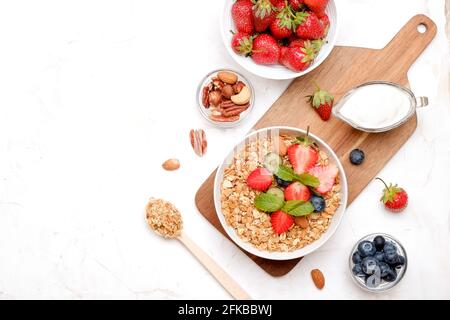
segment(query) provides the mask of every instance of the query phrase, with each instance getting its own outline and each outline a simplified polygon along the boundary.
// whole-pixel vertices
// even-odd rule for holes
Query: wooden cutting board
[[[348,181],[349,193],[348,204],[350,204],[416,130],[417,121],[416,115],[400,127],[389,132],[374,134],[370,134],[356,130],[344,123],[334,118],[324,123],[307,103],[304,97],[314,91],[314,82],[334,95],[336,104],[345,93],[358,84],[373,80],[386,80],[408,86],[407,72],[411,65],[434,38],[436,33],[436,26],[433,21],[424,15],[417,15],[410,20],[384,48],[380,50],[350,47],[336,47],[322,64],[314,70],[306,75],[293,81],[289,87],[257,123],[254,129],[277,125],[290,126],[305,129],[309,124],[312,133],[320,137],[331,146],[340,159],[344,167]],[[200,213],[223,234],[227,236],[219,221],[214,207],[213,194],[213,187],[215,173],[214,171],[197,192],[195,200]],[[260,258],[245,252],[251,259],[272,276],[281,276],[287,274],[300,260],[277,261]],[[348,159],[349,152],[356,147],[365,151],[366,158],[363,164],[359,166],[352,166]],[[425,33],[420,33],[417,28],[420,24],[426,27]]]

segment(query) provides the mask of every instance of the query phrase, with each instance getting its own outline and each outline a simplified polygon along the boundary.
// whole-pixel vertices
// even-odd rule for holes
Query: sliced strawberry
[[[314,167],[318,159],[318,153],[313,147],[299,144],[294,144],[289,147],[287,151],[289,160],[293,167],[295,172],[299,174],[306,172],[313,167]]]
[[[270,216],[272,227],[275,233],[280,234],[281,234],[289,230],[289,229],[294,223],[294,218],[290,215],[282,211],[278,211],[274,213]]]
[[[309,170],[309,173],[314,176],[318,178],[319,180],[320,185],[316,189],[316,191],[322,194],[325,194],[331,190],[335,182],[336,178],[338,174],[338,170],[337,166],[333,164],[330,164],[326,166],[316,166]]]
[[[287,187],[284,194],[285,196],[285,200],[289,201],[292,200],[299,200],[306,201],[310,199],[311,195],[309,188],[299,182],[294,182]]]
[[[250,174],[247,178],[247,185],[251,188],[258,191],[266,191],[271,185],[273,181],[273,176],[271,172],[265,168],[258,168],[253,171]]]

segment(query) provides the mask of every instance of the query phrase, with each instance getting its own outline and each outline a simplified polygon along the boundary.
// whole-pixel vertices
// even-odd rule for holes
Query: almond
[[[304,216],[298,216],[300,217],[295,217],[295,219],[294,220],[296,225],[303,229],[304,229],[308,228],[309,224],[309,223],[306,217]]]
[[[313,281],[315,285],[318,289],[323,289],[325,284],[325,279],[323,273],[318,269],[313,269],[311,272],[311,276]]]
[[[178,159],[176,159],[172,158],[174,159],[169,159],[165,161],[162,165],[162,167],[166,170],[171,171],[179,169],[180,165],[180,163]]]
[[[234,73],[226,71],[220,71],[222,72],[218,72],[217,77],[223,82],[232,85],[236,83],[238,79],[237,75]]]

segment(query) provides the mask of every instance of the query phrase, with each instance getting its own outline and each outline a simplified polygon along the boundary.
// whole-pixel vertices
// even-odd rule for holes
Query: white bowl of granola
[[[339,159],[330,147],[318,137],[301,129],[289,127],[271,127],[254,131],[241,141],[227,156],[217,171],[214,188],[214,203],[219,220],[230,238],[239,246],[250,253],[263,258],[274,260],[287,260],[302,257],[316,250],[331,238],[341,222],[347,204],[348,188],[345,173]]]

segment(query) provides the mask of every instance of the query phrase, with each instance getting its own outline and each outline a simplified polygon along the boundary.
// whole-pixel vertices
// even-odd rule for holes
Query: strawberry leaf
[[[260,193],[255,199],[254,204],[256,208],[262,211],[272,213],[270,212],[275,212],[279,210],[283,207],[284,203],[284,200],[277,196],[272,194],[266,193]]]

